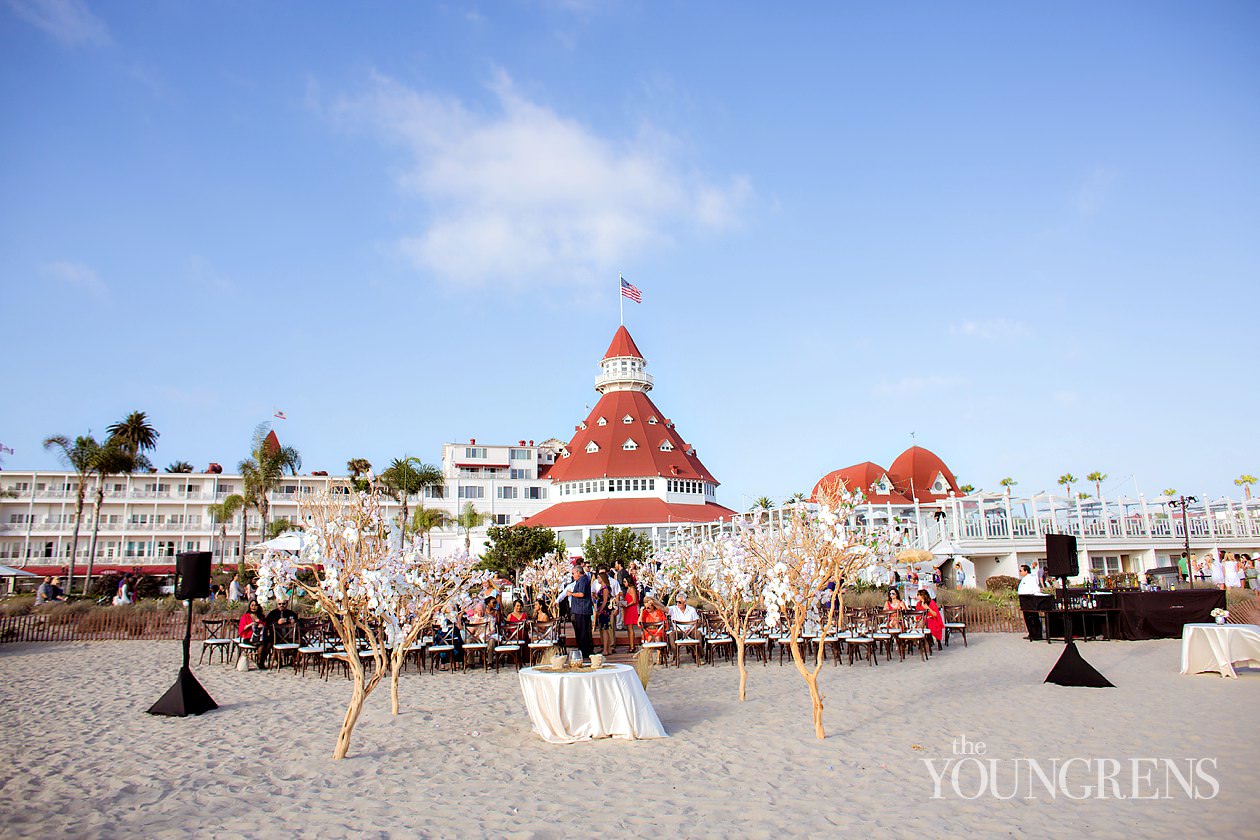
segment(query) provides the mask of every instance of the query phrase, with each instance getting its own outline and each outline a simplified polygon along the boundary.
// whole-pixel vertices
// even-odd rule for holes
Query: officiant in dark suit
[[[583,564],[579,562],[573,565],[573,583],[568,592],[571,619],[573,624],[576,645],[581,651],[584,658],[589,658],[594,650],[592,633],[593,607],[590,576],[586,574]]]

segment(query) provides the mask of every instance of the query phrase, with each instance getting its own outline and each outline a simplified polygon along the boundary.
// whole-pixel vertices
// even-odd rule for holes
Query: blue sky
[[[0,266],[5,382],[0,432],[8,468],[54,467],[42,437],[102,430],[131,409],[146,410],[162,434],[156,460],[236,465],[256,424],[284,410],[277,432],[303,453],[306,469],[342,470],[348,457],[438,459],[442,441],[567,438],[594,399],[596,364],[617,325],[619,271],[644,291],[625,317],[657,380],[654,396],[723,484],[718,499],[732,507],[808,489],[827,470],[869,459],[886,465],[913,440],[939,453],[964,482],[993,489],[1008,474],[1024,493],[1050,488],[1062,472],[1106,471],[1105,493],[1237,493],[1233,478],[1260,471],[1256,282],[1260,269],[1260,12],[1256,3],[818,4],[571,2],[427,3],[85,3],[78,0],[0,0]]]

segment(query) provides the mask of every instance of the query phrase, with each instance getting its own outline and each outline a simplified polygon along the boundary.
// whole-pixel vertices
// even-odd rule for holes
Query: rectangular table
[[[1111,638],[1130,640],[1180,637],[1185,624],[1210,622],[1212,609],[1225,607],[1225,591],[1216,589],[1187,589],[1168,591],[1143,592],[1123,590],[1105,594],[1097,592],[1100,607],[1086,612],[1110,611],[1107,618]],[[1056,595],[1020,595],[1020,610],[1043,614],[1047,641],[1052,636],[1063,638],[1062,618],[1064,613],[1056,608]],[[1068,589],[1069,597],[1089,594],[1082,590]],[[1048,621],[1053,616],[1057,621]]]
[[[1260,626],[1233,624],[1196,624],[1186,624],[1183,629],[1181,674],[1195,674],[1210,671],[1218,672],[1223,678],[1238,678],[1233,666],[1236,662],[1260,667]]]

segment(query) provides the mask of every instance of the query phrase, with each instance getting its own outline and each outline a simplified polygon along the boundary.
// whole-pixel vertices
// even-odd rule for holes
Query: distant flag
[[[11,448],[0,443],[0,453],[6,454],[10,454],[10,455],[14,454],[14,449]]]
[[[621,295],[637,303],[642,303],[642,298],[641,291],[635,286],[630,283],[621,276]]]
[[[273,416],[279,419],[284,420],[288,419],[284,411],[277,410]]]

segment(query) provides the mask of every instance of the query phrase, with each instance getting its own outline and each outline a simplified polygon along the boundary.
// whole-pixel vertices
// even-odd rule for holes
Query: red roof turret
[[[622,324],[616,332],[603,359],[622,357],[644,358],[626,328]]]

